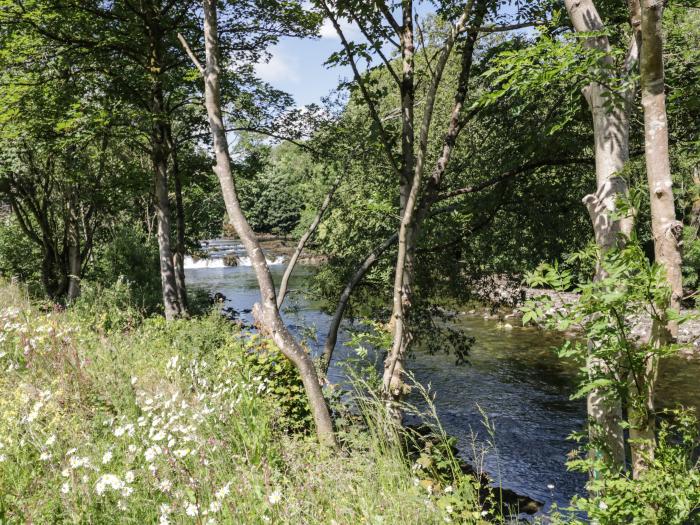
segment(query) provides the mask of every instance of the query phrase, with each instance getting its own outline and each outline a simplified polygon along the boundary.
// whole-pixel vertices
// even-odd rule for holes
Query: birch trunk
[[[676,219],[669,155],[668,128],[665,100],[662,27],[663,2],[656,0],[641,0],[641,49],[640,72],[645,135],[645,158],[650,196],[652,231],[654,242],[656,262],[665,268],[668,282],[671,289],[670,307],[679,311],[682,298],[682,284],[680,242],[682,231],[682,223]],[[655,418],[654,393],[658,371],[658,359],[649,354],[644,377],[644,382],[636,393],[638,401],[630,418],[630,441],[633,475],[637,479],[648,467],[648,462],[653,460],[655,444]],[[666,324],[657,322],[652,328],[650,344],[656,348],[669,344],[677,335],[677,324],[667,320]]]
[[[615,97],[604,85],[594,82],[584,88],[583,92],[592,113],[597,187],[595,193],[588,195],[583,199],[592,221],[596,242],[602,253],[617,245],[618,239],[630,236],[633,225],[632,218],[614,219],[612,215],[615,211],[617,198],[628,195],[627,183],[620,175],[629,157],[629,113],[634,94],[633,89],[623,95],[623,99],[611,107],[605,102]],[[598,448],[596,452],[611,468],[622,468],[625,464],[624,436],[622,426],[622,409],[620,400],[611,392],[601,389],[595,389],[588,395],[587,402],[588,417],[591,422],[590,441]],[[576,32],[591,32],[604,30],[604,26],[592,0],[565,0],[566,7]],[[614,64],[609,42],[606,36],[587,38],[586,45],[604,53],[600,68],[609,68]],[[609,365],[591,355],[587,365],[591,375],[610,372]],[[638,43],[633,36],[628,59],[628,67],[632,67],[638,52]],[[595,280],[605,277],[600,266],[596,271]]]
[[[305,388],[316,426],[316,430],[319,441],[322,445],[334,447],[336,443],[330,415],[312,359],[301,347],[289,332],[280,315],[277,306],[274,284],[263,252],[257,239],[241,209],[232,174],[227,138],[221,111],[220,84],[219,51],[217,23],[217,0],[203,0],[206,66],[202,69],[205,87],[205,104],[212,134],[216,163],[214,170],[219,179],[228,215],[251,260],[261,293],[261,303],[254,306],[255,313],[262,330],[269,335],[282,352],[297,368]]]

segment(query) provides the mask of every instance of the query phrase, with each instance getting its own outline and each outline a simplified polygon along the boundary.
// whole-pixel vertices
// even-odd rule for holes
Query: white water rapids
[[[195,260],[192,256],[184,256],[184,268],[189,270],[202,269],[223,268],[227,267],[222,256],[216,256],[204,258],[199,258]],[[266,258],[268,265],[280,265],[285,262],[285,258],[282,256],[277,256],[272,259]],[[251,259],[247,256],[236,256],[238,262],[238,266],[251,266]]]

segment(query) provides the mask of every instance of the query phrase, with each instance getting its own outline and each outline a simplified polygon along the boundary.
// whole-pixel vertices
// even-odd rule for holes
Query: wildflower
[[[152,462],[155,458],[156,456],[161,454],[162,453],[162,449],[157,445],[153,445],[146,450],[144,454],[145,459],[149,462]]]
[[[136,376],[132,376],[131,379],[131,385],[135,385],[137,381],[137,377]]]
[[[135,445],[131,444],[128,448],[128,451],[133,454],[134,453],[137,451],[137,447]]]
[[[165,437],[165,433],[161,430],[152,437],[153,441],[162,441]]]
[[[216,490],[215,496],[217,500],[221,500],[225,497],[230,493],[230,487],[231,483],[229,482],[228,482],[217,491]]]
[[[102,460],[102,464],[106,464],[110,462],[113,456],[111,450],[109,450],[103,454]]]
[[[215,502],[211,502],[209,508],[209,512],[214,513],[216,513],[220,511],[222,507],[220,502],[218,501],[213,501]]]
[[[447,505],[445,508],[446,512],[449,514],[451,514],[453,511],[453,507],[451,505]]]
[[[172,509],[171,508],[167,503],[162,503],[159,508],[161,514],[164,515],[170,514]]]
[[[483,517],[487,516],[488,512],[489,511],[484,510],[481,512],[481,516]]]
[[[97,482],[95,486],[95,490],[98,495],[102,495],[106,488],[111,488],[114,490],[120,490],[124,488],[124,482],[120,478],[113,474],[105,474],[100,477]]]
[[[67,494],[70,490],[70,485],[68,482],[64,482],[61,487],[61,491],[63,494]]]
[[[7,458],[5,454],[0,454],[0,463],[5,462]]]
[[[46,452],[42,452],[39,459],[42,461],[47,461],[51,459],[51,454]]]
[[[184,458],[189,452],[189,449],[178,449],[173,452],[173,453],[176,457],[180,458]]]
[[[115,438],[116,437],[121,437],[126,432],[126,428],[124,427],[117,427],[114,431]]]
[[[49,447],[53,445],[56,441],[56,436],[57,435],[53,434],[46,440],[45,445]]]
[[[170,525],[171,522],[170,521],[167,515],[163,514],[161,514],[159,520],[158,525]]]
[[[168,492],[172,487],[172,482],[168,479],[164,479],[159,483],[158,487],[161,491],[166,492]]]
[[[61,475],[64,477],[69,477],[70,475],[70,469],[66,468],[65,468],[61,471]]]
[[[275,490],[269,495],[268,499],[270,504],[275,505],[281,501],[282,496],[280,491],[279,490]]]
[[[125,502],[123,500],[119,500],[117,503],[117,508],[122,511],[126,511],[128,507],[127,506]]]
[[[127,483],[131,483],[134,481],[135,477],[135,475],[133,471],[130,470],[125,473],[125,480]]]
[[[603,501],[601,501],[600,500],[599,507],[602,510],[606,510],[608,509],[608,505]]]
[[[132,494],[134,489],[131,487],[127,487],[129,486],[122,488],[121,493],[123,497],[127,498]]]
[[[69,466],[73,469],[77,469],[83,467],[90,467],[90,460],[86,457],[82,457],[72,456],[69,461]]]
[[[450,485],[449,485],[445,487],[444,492],[447,493],[452,493],[453,491],[453,487]]]
[[[186,506],[185,509],[185,513],[189,516],[194,517],[198,515],[199,513],[199,507],[194,503],[189,502]]]

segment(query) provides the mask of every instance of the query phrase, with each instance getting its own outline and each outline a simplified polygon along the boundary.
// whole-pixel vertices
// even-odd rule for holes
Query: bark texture
[[[592,113],[597,187],[595,193],[585,196],[583,202],[588,210],[593,226],[596,242],[602,253],[612,248],[622,239],[630,236],[634,220],[630,217],[618,219],[613,218],[618,198],[628,194],[627,184],[621,174],[629,157],[629,113],[634,94],[633,88],[623,95],[610,109],[605,101],[616,98],[605,85],[593,82],[584,88],[583,92]],[[588,416],[592,423],[590,433],[591,442],[597,444],[604,460],[612,467],[622,468],[625,463],[624,434],[622,428],[622,409],[620,400],[610,392],[596,388],[588,395],[587,404]],[[576,32],[591,32],[604,30],[604,25],[592,0],[565,0],[566,7]],[[603,52],[600,71],[609,71],[613,64],[612,50],[607,36],[597,36],[586,39],[586,46]],[[609,367],[601,360],[591,357],[587,365],[591,375],[609,372]],[[632,37],[627,67],[632,68],[638,53],[638,39]],[[596,272],[596,280],[604,277],[603,270],[599,267]]]
[[[651,208],[651,218],[656,262],[665,268],[668,282],[671,289],[670,307],[679,312],[682,298],[682,284],[680,243],[682,232],[682,223],[676,219],[669,155],[668,128],[665,97],[662,28],[663,2],[656,0],[641,0],[641,42],[640,73],[644,116],[645,156]],[[648,467],[648,462],[653,460],[655,444],[655,417],[654,394],[658,372],[658,358],[648,355],[643,384],[637,386],[638,404],[631,408],[630,446],[632,455],[633,477],[638,478]],[[656,348],[669,344],[677,335],[677,324],[666,319],[667,323],[655,322],[652,327],[650,344]]]
[[[151,93],[150,110],[153,120],[151,135],[151,157],[155,178],[155,201],[157,220],[157,234],[164,311],[167,321],[177,318],[182,314],[178,296],[171,242],[171,216],[168,189],[168,167],[167,129],[168,125],[164,102],[164,90],[161,75],[163,60],[163,33],[153,6],[144,12],[149,44],[149,61],[151,81]]]
[[[167,130],[167,142],[170,154],[171,164],[171,173],[174,184],[176,212],[176,242],[173,259],[176,286],[178,299],[181,311],[181,315],[187,315],[188,303],[184,266],[185,244],[185,221],[182,191],[182,176],[179,167],[178,151],[170,123],[168,123]]]
[[[264,254],[256,237],[242,212],[232,175],[228,144],[221,108],[218,50],[217,11],[216,0],[203,0],[206,64],[202,71],[205,85],[205,104],[212,134],[216,163],[214,170],[219,179],[228,215],[251,260],[261,293],[261,302],[254,308],[260,328],[268,335],[298,370],[304,386],[315,421],[317,434],[320,443],[329,446],[335,446],[335,437],[330,416],[312,359],[301,347],[289,332],[280,315],[277,306],[274,284]]]
[[[67,297],[69,301],[73,301],[79,297],[80,293],[80,284],[82,264],[81,265],[80,235],[79,218],[75,193],[68,198],[68,215],[67,219],[68,223],[67,231],[68,243],[68,286]]]

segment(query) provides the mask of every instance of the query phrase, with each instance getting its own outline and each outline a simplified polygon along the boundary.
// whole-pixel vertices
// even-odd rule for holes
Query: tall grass
[[[5,284],[0,285],[0,371],[0,523],[166,523],[417,524],[479,521],[479,514],[470,500],[457,509],[457,499],[463,496],[461,487],[426,487],[407,458],[400,434],[385,421],[383,408],[370,398],[361,401],[361,416],[342,429],[343,447],[339,453],[319,450],[311,437],[287,433],[281,424],[274,377],[261,377],[249,358],[261,341],[243,337],[217,314],[168,323],[159,318],[143,319],[125,303],[105,293],[87,293],[83,303],[64,311],[33,305],[21,289]],[[396,434],[387,440],[387,428]]]

